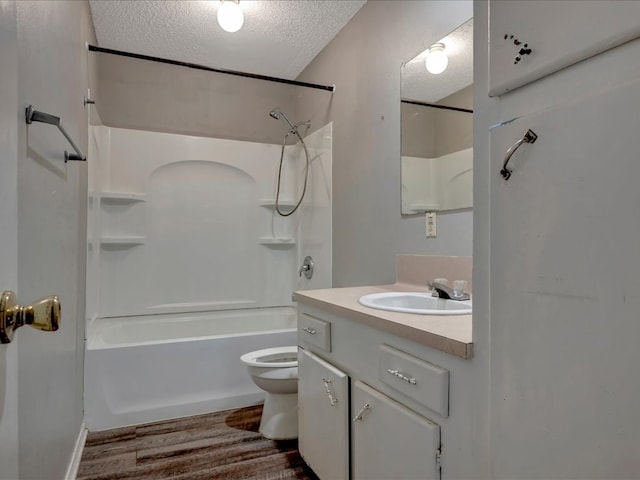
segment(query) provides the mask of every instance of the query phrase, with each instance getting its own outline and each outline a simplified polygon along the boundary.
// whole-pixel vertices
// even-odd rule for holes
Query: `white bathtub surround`
[[[473,203],[473,148],[469,148],[434,158],[429,158],[405,156],[401,156],[402,204],[402,214],[408,214],[421,213],[427,211],[443,211],[471,208]]]
[[[90,168],[90,182],[96,191],[91,192],[88,287],[88,312],[103,317],[267,307],[290,305],[293,290],[331,286],[331,127],[330,123],[305,138],[310,156],[310,174],[305,200],[300,211],[289,217],[280,217],[274,212],[275,186],[281,146],[249,142],[94,126],[91,133],[91,150],[94,160]],[[303,149],[298,145],[286,146],[280,200],[285,211],[301,194],[305,162]],[[299,281],[298,267],[307,254],[321,267],[311,281]]]
[[[277,145],[105,127],[92,127],[90,133],[88,258],[87,263],[87,333],[85,375],[85,409],[87,426],[93,431],[255,404],[264,400],[264,393],[255,386],[240,359],[241,354],[265,348],[295,344],[295,315],[290,309],[293,291],[331,286],[331,195],[332,127],[330,123],[305,137],[310,159],[307,193],[299,211],[287,218],[275,214],[275,192],[281,145]],[[280,201],[283,211],[291,207],[301,192],[305,160],[300,144],[285,148]],[[310,254],[318,268],[310,281],[297,274],[303,258]]]
[[[298,238],[299,244],[296,274],[304,259],[308,254],[312,257],[316,267],[312,278],[307,280],[304,276],[299,276],[294,290],[303,290],[321,288],[327,288],[332,286],[332,137],[332,122],[304,138],[310,157],[310,173],[306,195],[301,206],[299,218]],[[298,184],[302,185],[304,151],[298,144],[297,148],[299,171],[299,179]]]
[[[85,365],[85,423],[91,431],[107,429],[192,415],[257,404],[263,401],[265,393],[256,386],[240,360],[240,356],[250,351],[296,343],[296,316],[294,308],[282,307],[219,312],[98,319],[88,326]]]

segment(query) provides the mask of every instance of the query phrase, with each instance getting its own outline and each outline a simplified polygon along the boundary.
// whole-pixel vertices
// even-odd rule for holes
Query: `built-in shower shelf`
[[[275,208],[275,199],[271,198],[267,198],[261,199],[259,201],[260,206],[271,208]],[[296,202],[291,199],[280,199],[279,203],[278,201],[279,206],[286,207],[291,207],[295,206]]]
[[[262,245],[273,248],[290,248],[295,246],[296,242],[294,238],[286,237],[261,237],[258,242]]]
[[[144,202],[146,198],[146,195],[141,193],[119,192],[101,192],[101,199],[104,203],[115,204],[124,204],[140,202]]]
[[[135,246],[144,244],[146,240],[144,236],[103,236],[100,240],[101,247],[106,248],[127,248]]]

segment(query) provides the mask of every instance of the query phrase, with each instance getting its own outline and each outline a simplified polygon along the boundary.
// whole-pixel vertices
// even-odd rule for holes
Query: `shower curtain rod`
[[[99,47],[90,44],[86,46],[90,51],[128,57],[191,68],[199,70],[232,75],[293,85],[298,86],[334,92],[335,90],[335,85],[329,86],[292,80],[269,76],[238,71],[214,68],[202,65],[157,57],[117,50]]]
[[[426,106],[435,108],[448,110],[457,111],[468,113],[473,113],[473,110],[469,109],[461,108],[429,103],[425,102],[418,101],[416,100],[402,99],[400,103],[405,103],[423,106]]]

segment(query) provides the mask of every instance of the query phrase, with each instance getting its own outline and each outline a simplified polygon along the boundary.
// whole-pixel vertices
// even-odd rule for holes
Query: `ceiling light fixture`
[[[437,43],[429,47],[425,63],[426,68],[430,73],[435,74],[440,74],[447,68],[448,64],[448,57],[445,51],[445,45],[442,43]]]
[[[218,22],[222,29],[230,33],[237,32],[242,27],[244,20],[244,16],[242,10],[239,5],[239,0],[221,0],[221,6],[218,8],[217,17]]]

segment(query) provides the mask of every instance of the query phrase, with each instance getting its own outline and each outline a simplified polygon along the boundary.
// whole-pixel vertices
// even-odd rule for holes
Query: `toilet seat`
[[[258,367],[279,368],[284,368],[297,367],[298,363],[297,356],[298,350],[298,346],[287,346],[285,347],[277,347],[260,350],[247,353],[241,356],[241,361],[248,366]]]

